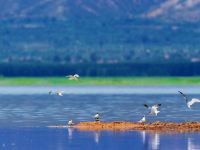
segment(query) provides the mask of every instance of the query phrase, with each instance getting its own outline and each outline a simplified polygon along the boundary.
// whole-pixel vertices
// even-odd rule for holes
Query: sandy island
[[[172,122],[159,122],[145,123],[131,122],[116,121],[112,122],[80,122],[72,127],[80,130],[103,130],[124,131],[127,130],[146,130],[151,131],[168,132],[192,132],[196,131],[200,132],[200,122],[184,122],[180,123]],[[50,126],[48,127],[57,128],[64,128],[68,126]]]

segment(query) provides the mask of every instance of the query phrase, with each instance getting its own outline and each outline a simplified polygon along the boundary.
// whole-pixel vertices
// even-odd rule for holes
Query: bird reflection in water
[[[159,149],[160,141],[160,135],[157,133],[153,133],[152,135],[151,133],[150,144],[152,149],[154,150],[158,150]]]
[[[100,133],[99,131],[95,131],[94,134],[94,140],[97,145],[99,143]]]
[[[71,127],[66,128],[68,129],[68,139],[71,140],[72,138],[74,129]]]
[[[187,141],[187,150],[199,150],[200,149],[200,145],[199,144],[195,144],[194,142],[194,138],[189,137]],[[198,141],[197,143],[199,143]]]
[[[143,145],[144,144],[146,143],[146,131],[141,131],[140,133],[141,133]]]
[[[147,131],[141,131],[140,133],[142,138],[142,142],[146,149],[158,150],[159,149],[160,141],[160,137],[159,133],[147,133]]]

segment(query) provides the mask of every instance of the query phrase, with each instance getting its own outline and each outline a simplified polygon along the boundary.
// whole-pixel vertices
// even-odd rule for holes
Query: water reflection
[[[160,135],[157,133],[151,133],[150,140],[149,141],[149,145],[151,145],[151,148],[154,150],[158,150],[159,149],[160,141]]]
[[[196,150],[200,150],[200,144],[199,142],[200,138],[200,134],[198,133],[160,133],[144,131],[140,131],[140,137],[143,144],[145,150],[149,150],[149,149],[153,150],[166,149],[166,148],[170,149],[171,146],[171,149],[179,149]],[[173,144],[168,144],[171,143]]]
[[[130,150],[134,149],[139,150],[175,150],[200,150],[200,133],[157,133],[145,131],[138,132],[138,131],[117,132],[105,131],[81,131],[71,128],[54,129],[52,128],[14,128],[10,129],[0,128],[0,149],[19,150],[42,150],[46,149],[51,150],[80,150],[84,149],[89,150],[102,150],[123,150],[121,149]]]
[[[97,145],[99,142],[100,135],[100,131],[95,131],[94,134],[94,140]]]
[[[68,132],[68,139],[71,140],[72,138],[74,129],[70,127],[67,128]]]
[[[200,148],[200,144],[198,140],[195,145],[194,140],[196,139],[189,137],[188,139],[187,150],[199,150]]]
[[[87,142],[90,143],[90,146],[98,149],[105,148],[105,146],[112,147],[118,148],[122,147],[126,149],[130,149],[130,147],[133,147],[137,149],[144,150],[157,150],[164,149],[162,150],[175,149],[200,150],[200,143],[198,142],[200,139],[200,134],[198,133],[162,133],[146,131],[135,131],[123,132],[101,131],[80,131],[75,129],[71,131],[71,129],[69,130],[68,128],[69,135],[71,135],[71,132],[75,132],[73,133],[76,138],[72,138],[72,136],[69,136],[69,140],[70,138],[72,143],[76,142],[77,135],[82,135],[86,136],[83,138],[82,136],[82,141],[84,141],[84,138],[88,140]]]
[[[146,131],[141,131],[140,133],[142,137],[142,143],[145,144],[146,142]]]
[[[160,141],[160,134],[155,132],[156,133],[151,132],[153,133],[150,133],[146,131],[141,131],[139,132],[140,134],[141,140],[144,146],[148,149],[157,150],[159,149]]]

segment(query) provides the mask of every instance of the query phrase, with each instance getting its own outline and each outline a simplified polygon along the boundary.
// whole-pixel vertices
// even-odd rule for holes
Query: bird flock
[[[50,90],[49,92],[49,96],[50,95],[63,96],[64,92],[65,91],[54,91]],[[78,80],[79,76],[78,74],[73,74],[75,75],[71,75],[65,76],[69,79],[67,80]]]
[[[189,99],[183,92],[179,91],[178,91],[183,97],[185,101],[188,108],[191,109],[191,106],[196,103],[199,103],[200,101],[199,99],[195,98]],[[148,108],[150,110],[149,113],[150,115],[154,115],[157,116],[160,111],[158,110],[161,105],[162,104],[156,104],[152,106],[150,106],[146,104],[144,104],[144,107]],[[141,118],[142,119],[137,122],[142,123],[146,122],[146,118],[145,115]]]
[[[160,111],[158,110],[161,106],[161,104],[147,105],[149,104],[143,104],[143,106],[147,108],[149,111],[149,113],[147,115],[152,115],[157,116]],[[200,99],[195,98],[189,99],[183,92],[179,91],[178,91],[185,101],[186,105],[190,110],[191,108],[191,106],[196,103],[200,103]],[[63,96],[64,91],[49,91],[49,95]],[[75,75],[71,75],[65,76],[69,79],[67,80],[78,80],[80,76],[77,74],[73,74]],[[94,121],[99,122],[100,122],[100,118],[101,118],[99,113],[96,113],[93,117]],[[143,116],[138,122],[141,123],[145,123],[146,121],[146,115],[144,115]],[[68,127],[72,127],[74,124],[73,120],[69,120],[67,124]]]

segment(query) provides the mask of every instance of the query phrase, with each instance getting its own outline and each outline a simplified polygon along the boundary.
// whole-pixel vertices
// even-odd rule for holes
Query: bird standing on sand
[[[70,80],[78,80],[79,76],[80,75],[76,74],[75,75],[71,75],[65,76]]]
[[[146,104],[143,105],[147,108],[150,109],[150,110],[149,114],[154,115],[156,115],[157,117],[157,114],[161,111],[158,111],[158,109],[161,105],[162,104],[158,104],[151,106],[151,107]]]
[[[68,127],[70,127],[75,124],[73,122],[72,120],[69,120],[68,123]]]
[[[94,118],[96,122],[100,121],[100,117],[99,113],[96,113],[94,116]]]
[[[63,96],[63,92],[65,91],[57,91],[55,94],[58,96]]]
[[[200,102],[200,100],[195,98],[192,98],[190,101],[187,96],[180,91],[178,91],[184,98],[186,102],[188,108],[191,109],[191,106],[195,103]]]
[[[141,120],[137,121],[140,123],[145,123],[146,121],[145,115],[144,115]]]

